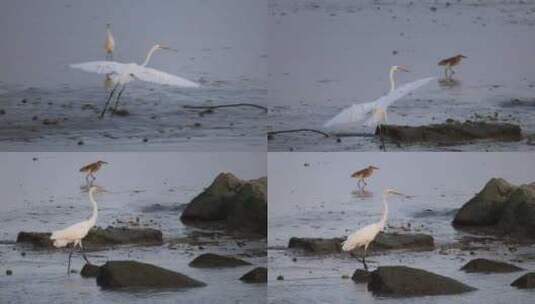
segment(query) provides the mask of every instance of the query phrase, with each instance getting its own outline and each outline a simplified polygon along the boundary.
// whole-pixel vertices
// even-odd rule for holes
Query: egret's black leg
[[[87,264],[91,264],[86,255],[85,254],[81,241],[80,242],[79,246],[80,248],[80,253],[81,253],[83,258]]]
[[[368,271],[368,267],[365,260],[366,254],[366,248],[365,248],[363,253],[362,260],[365,270]]]
[[[74,244],[73,247],[71,249],[70,254],[69,252],[68,265],[67,274],[70,275],[71,260],[74,249]]]
[[[119,100],[126,87],[126,85],[123,85],[123,86],[120,92],[119,93],[115,103],[115,105],[113,109],[112,116],[116,110],[117,110],[119,102]]]
[[[119,83],[117,83],[112,90],[107,100],[101,113],[99,117],[100,119],[103,118],[104,115],[114,94],[116,90],[119,85]]]

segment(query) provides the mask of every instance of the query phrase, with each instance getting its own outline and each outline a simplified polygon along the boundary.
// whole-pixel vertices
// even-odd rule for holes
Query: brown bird
[[[109,60],[113,60],[113,51],[114,53],[116,43],[111,31],[111,25],[107,23],[106,30],[106,38],[105,40],[104,49],[106,53],[106,59]]]
[[[100,170],[101,166],[104,164],[108,164],[107,162],[99,160],[99,161],[92,163],[89,164],[83,167],[78,171],[82,172],[86,172],[86,182],[88,185],[93,183],[92,182],[97,178],[93,174]],[[93,178],[92,179],[91,182],[89,182],[89,177]]]
[[[364,188],[367,185],[366,180],[368,178],[374,173],[374,170],[378,170],[379,168],[370,165],[366,168],[355,172],[350,176],[353,178],[358,178],[357,185],[360,188],[358,189],[363,188],[362,186],[361,188],[361,183],[364,183]]]
[[[447,79],[451,79],[451,78],[455,72],[452,68],[453,66],[457,66],[461,61],[464,58],[468,58],[462,54],[458,54],[458,55],[445,59],[441,60],[438,64],[440,66],[444,66],[445,68],[445,78]],[[450,72],[449,76],[448,74],[448,69]]]

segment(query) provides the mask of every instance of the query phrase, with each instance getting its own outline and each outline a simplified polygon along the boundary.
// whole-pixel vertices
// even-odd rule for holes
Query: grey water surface
[[[30,151],[174,150],[189,151],[256,151],[265,149],[265,112],[252,108],[237,108],[221,109],[201,117],[197,111],[183,109],[183,105],[215,105],[241,103],[264,105],[266,93],[266,71],[267,3],[263,1],[232,0],[228,1],[206,0],[173,1],[169,0],[70,1],[66,0],[36,1],[5,1],[0,1],[0,36],[3,42],[0,46],[0,118],[0,146],[1,150]],[[104,46],[106,23],[110,23],[117,44],[114,60],[121,62],[142,62],[151,46],[157,43],[175,48],[179,52],[157,51],[148,66],[201,83],[201,89],[181,89],[139,82],[128,84],[119,108],[125,109],[131,114],[126,117],[108,117],[98,121],[97,116],[111,90],[104,88],[104,76],[70,69],[68,64],[105,59]]]
[[[532,64],[535,51],[535,1],[474,1],[470,0],[450,1],[362,1],[336,0],[325,2],[310,0],[274,1],[270,2],[269,79],[269,103],[272,107],[268,119],[268,130],[273,131],[291,129],[310,128],[323,130],[323,124],[343,109],[355,103],[372,102],[389,91],[388,71],[391,65],[407,65],[410,73],[397,73],[396,78],[399,84],[431,76],[438,77],[435,81],[396,102],[389,109],[389,124],[420,125],[445,122],[449,118],[461,121],[478,120],[519,124],[527,137],[535,133],[535,71]],[[270,151],[364,151],[379,150],[379,142],[371,137],[344,137],[341,142],[312,133],[278,134],[268,142]],[[458,146],[439,146],[435,143],[399,147],[389,144],[389,150],[432,151],[514,151],[533,150],[533,146],[525,140],[515,143],[473,142]],[[443,69],[437,65],[438,61],[460,53],[468,57],[455,69],[454,82],[443,82]],[[367,133],[373,132],[356,122],[354,129],[346,132]]]
[[[210,184],[215,176],[222,172],[230,172],[243,179],[257,178],[266,174],[264,155],[252,153],[81,153],[0,153],[0,160],[4,168],[0,174],[0,190],[3,196],[0,207],[0,303],[175,303],[179,302],[198,303],[261,303],[266,301],[266,284],[246,284],[238,280],[245,273],[254,267],[266,265],[265,240],[244,239],[226,234],[222,231],[201,230],[183,225],[179,218],[181,208]],[[96,200],[99,205],[97,224],[102,227],[113,226],[147,227],[159,229],[163,232],[164,244],[160,246],[121,246],[88,252],[89,259],[96,264],[102,264],[109,260],[121,260],[130,259],[153,264],[183,273],[206,283],[207,287],[181,290],[125,290],[104,291],[97,286],[94,278],[85,279],[76,274],[66,275],[67,251],[55,250],[35,250],[14,244],[18,231],[53,231],[86,219],[91,213],[91,205],[88,199],[83,175],[78,172],[78,168],[97,159],[108,161],[109,165],[99,170],[95,184],[107,191],[97,195]],[[237,256],[250,262],[254,265],[227,269],[200,269],[188,267],[188,263],[200,254],[209,252]],[[74,256],[72,268],[79,271],[84,263],[80,256]],[[193,235],[200,236],[198,245],[180,241]],[[236,240],[243,241],[245,245],[241,247],[237,245]],[[11,277],[6,275],[7,270],[13,270]],[[150,208],[158,204],[160,208]]]
[[[535,156],[529,153],[362,153],[333,152],[329,153],[272,153],[268,156],[269,186],[269,217],[268,256],[269,282],[268,299],[272,303],[532,303],[533,291],[519,290],[508,285],[525,272],[502,274],[467,274],[458,270],[467,262],[477,257],[496,259],[516,264],[528,271],[535,270],[535,247],[531,245],[515,245],[493,237],[485,243],[472,243],[473,249],[463,251],[458,243],[470,238],[485,237],[455,230],[451,225],[455,211],[478,192],[491,177],[501,177],[514,184],[535,182]],[[434,237],[436,250],[423,252],[410,252],[396,251],[372,256],[368,259],[371,271],[378,266],[399,265],[420,268],[450,277],[479,289],[463,295],[392,299],[372,296],[364,284],[355,284],[349,277],[363,264],[345,254],[313,256],[287,249],[289,238],[294,237],[315,237],[330,238],[346,236],[361,227],[379,220],[382,210],[382,190],[391,187],[413,197],[405,199],[393,198],[389,199],[389,216],[386,231],[427,233]],[[357,191],[355,180],[350,178],[351,173],[371,164],[380,168],[370,179],[365,192]],[[285,280],[278,280],[277,276],[283,276]],[[511,245],[516,251],[508,250]]]

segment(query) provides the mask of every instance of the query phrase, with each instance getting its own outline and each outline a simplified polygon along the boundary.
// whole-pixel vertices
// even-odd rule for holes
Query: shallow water
[[[533,293],[510,288],[509,284],[524,273],[482,275],[461,273],[458,269],[471,259],[478,257],[493,258],[515,263],[528,270],[535,269],[535,246],[519,246],[517,252],[512,252],[499,240],[489,242],[469,251],[458,249],[457,243],[473,235],[453,229],[451,222],[456,209],[478,192],[491,177],[502,177],[512,183],[519,184],[532,182],[535,157],[530,153],[490,153],[486,154],[470,153],[386,153],[273,153],[268,156],[269,186],[269,232],[268,244],[269,286],[268,295],[270,303],[374,303],[378,302],[407,303],[451,303],[453,297],[446,296],[402,299],[389,299],[377,298],[367,291],[365,284],[356,284],[349,279],[342,279],[343,274],[351,276],[354,270],[363,266],[357,260],[345,255],[308,256],[296,251],[286,249],[290,237],[321,237],[328,238],[345,236],[362,226],[377,221],[382,213],[381,194],[384,188],[394,188],[414,197],[407,199],[390,199],[387,231],[410,231],[430,234],[434,237],[437,250],[426,252],[392,252],[368,258],[372,269],[380,265],[404,265],[423,269],[452,277],[480,290],[455,297],[455,301],[461,303],[531,303]],[[370,164],[380,167],[379,171],[371,177],[366,195],[356,191],[355,181],[350,178],[351,173]],[[285,276],[283,281],[276,280],[279,275]]]
[[[166,210],[155,212],[145,212],[145,208],[157,204],[174,207],[187,203],[212,182],[213,178],[221,172],[232,172],[244,180],[265,175],[265,156],[251,153],[106,153],[2,153],[0,157],[4,168],[0,174],[0,191],[4,194],[0,207],[0,293],[0,303],[66,303],[141,302],[176,303],[177,299],[193,303],[258,303],[266,300],[266,284],[245,284],[237,279],[254,267],[266,264],[265,249],[265,240],[244,239],[246,246],[240,248],[234,238],[221,232],[215,233],[185,226],[179,221],[180,211]],[[95,196],[100,208],[97,225],[104,227],[109,225],[120,226],[139,218],[139,226],[160,229],[164,236],[164,244],[160,246],[125,246],[89,252],[89,259],[99,265],[109,260],[131,259],[150,263],[180,272],[207,283],[207,287],[184,290],[149,290],[103,291],[96,284],[94,279],[83,279],[77,274],[65,275],[67,254],[61,251],[36,250],[12,244],[19,231],[51,231],[84,219],[91,213],[91,207],[86,194],[80,187],[84,183],[84,179],[77,169],[86,163],[100,158],[111,163],[100,170],[95,183],[108,191]],[[255,265],[228,269],[192,269],[187,265],[195,256],[208,252],[240,256]],[[183,237],[202,234],[200,239],[204,248],[179,241]],[[73,259],[73,269],[80,270],[84,261],[76,255]],[[6,269],[13,270],[13,275],[5,276]]]
[[[6,112],[0,118],[0,146],[1,150],[50,151],[80,150],[91,151],[139,150],[232,151],[256,151],[265,149],[265,113],[254,109],[242,108],[216,110],[215,114],[199,117],[198,111],[183,110],[183,105],[198,105],[240,103],[264,104],[266,93],[266,52],[267,4],[262,1],[233,0],[224,2],[210,0],[177,2],[168,0],[146,1],[121,0],[112,2],[101,0],[91,2],[60,0],[41,2],[24,0],[15,2],[5,1],[0,3],[0,34],[5,42],[0,47],[0,108]],[[178,49],[177,53],[161,51],[154,54],[149,66],[202,83],[201,89],[178,89],[134,82],[128,86],[122,98],[122,107],[130,112],[131,116],[107,118],[99,122],[96,118],[108,95],[104,88],[102,75],[90,74],[68,68],[68,64],[105,59],[103,48],[106,23],[110,23],[118,46],[113,59],[122,62],[140,62],[152,45],[158,43]],[[59,125],[43,125],[43,119],[60,120]]]
[[[357,2],[338,0],[327,3],[307,0],[291,1],[271,1],[271,14],[269,100],[273,108],[268,119],[270,130],[306,128],[321,129],[323,124],[343,109],[352,104],[372,101],[386,93],[389,88],[388,70],[391,65],[403,64],[408,66],[412,72],[396,74],[398,84],[430,76],[443,77],[443,70],[436,65],[439,60],[460,53],[469,57],[456,69],[455,84],[437,80],[395,103],[389,110],[389,123],[395,124],[418,125],[443,122],[449,118],[463,121],[481,119],[519,124],[526,136],[535,133],[535,115],[533,97],[535,90],[535,72],[528,64],[534,51],[535,2],[529,0],[515,5],[504,1],[370,1]],[[313,134],[286,134],[277,136],[269,142],[269,151],[362,151],[379,150],[378,142],[369,137],[343,138],[340,144]],[[534,150],[522,140],[517,143],[472,143],[451,147],[440,147],[436,145],[392,146],[389,150],[415,150],[510,151]],[[373,131],[356,124],[353,132],[360,133]],[[498,120],[492,120],[496,112]]]

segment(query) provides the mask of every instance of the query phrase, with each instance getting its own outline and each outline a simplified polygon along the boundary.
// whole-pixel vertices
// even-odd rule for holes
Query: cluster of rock
[[[229,230],[261,235],[263,237],[267,236],[267,177],[246,181],[240,179],[230,173],[221,173],[215,179],[210,186],[191,201],[182,212],[181,219],[185,224],[192,225],[198,225],[216,223],[221,223]]]

